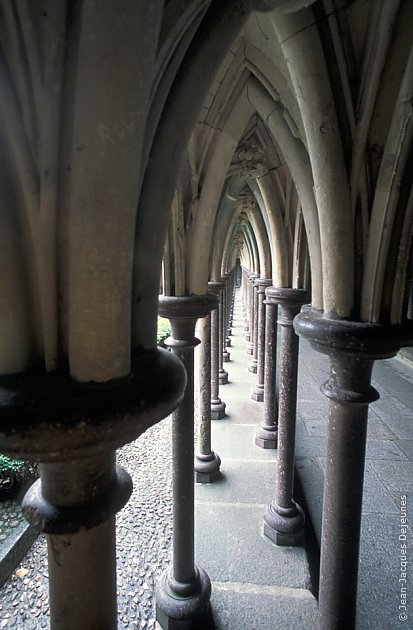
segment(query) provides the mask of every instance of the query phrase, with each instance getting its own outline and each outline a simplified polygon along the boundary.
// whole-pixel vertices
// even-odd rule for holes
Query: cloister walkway
[[[260,450],[254,443],[255,430],[262,417],[263,404],[250,400],[250,392],[256,377],[248,372],[240,298],[237,291],[230,349],[231,361],[224,364],[229,374],[229,383],[220,389],[227,406],[227,417],[213,423],[213,447],[222,459],[222,479],[214,484],[196,486],[196,562],[206,569],[213,583],[212,605],[217,628],[223,630],[272,629],[310,630],[317,627],[317,609],[307,552],[304,548],[279,548],[262,535],[262,518],[265,506],[274,496],[276,451]],[[376,363],[373,382],[383,397],[372,406],[368,441],[362,530],[358,630],[409,628],[413,617],[405,623],[398,619],[400,559],[400,496],[405,494],[411,527],[413,498],[413,368],[397,359]],[[153,589],[156,580],[170,561],[172,526],[171,493],[171,423],[169,417],[152,428],[134,443],[120,450],[118,458],[133,476],[134,491],[130,501],[117,517],[119,629],[155,628]],[[319,391],[319,385],[328,376],[327,359],[311,350],[306,342],[301,342],[300,353],[297,430],[297,470],[314,525],[316,539],[320,537],[320,528],[327,403]],[[0,592],[0,628],[38,629],[48,627],[47,573],[45,541],[40,537]],[[409,568],[413,566],[411,528],[408,537]]]

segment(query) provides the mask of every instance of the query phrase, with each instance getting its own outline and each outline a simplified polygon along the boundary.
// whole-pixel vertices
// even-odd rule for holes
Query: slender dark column
[[[224,385],[228,383],[228,373],[223,369],[224,353],[225,327],[224,322],[225,291],[225,283],[220,281],[220,298],[218,310],[219,316],[219,367],[218,371],[219,383],[220,385]]]
[[[253,357],[248,367],[248,371],[255,374],[257,373],[258,365],[258,351],[259,311],[259,297],[258,293],[259,285],[259,279],[256,275],[253,282],[253,326],[252,349],[252,353]]]
[[[257,287],[258,303],[258,322],[257,345],[257,383],[251,394],[251,398],[256,401],[263,402],[264,398],[264,382],[265,360],[265,304],[264,306],[265,289],[271,285],[272,280],[268,279],[256,279]]]
[[[232,327],[233,306],[234,284],[234,269],[231,272],[227,274],[226,291],[226,329],[225,344],[226,348],[231,347],[231,338],[232,332],[231,325]],[[228,352],[228,361],[230,360],[230,356]]]
[[[223,321],[222,325],[223,345],[222,358],[223,356],[223,362],[230,362],[230,354],[226,348],[230,346],[230,341],[228,336],[229,316],[229,294],[230,274],[223,274],[222,279],[223,284],[224,284],[222,292],[222,303]]]
[[[380,396],[371,385],[371,373],[374,360],[388,358],[395,355],[399,348],[413,343],[413,327],[371,324],[329,319],[318,312],[309,310],[299,314],[294,323],[297,332],[309,340],[315,349],[330,356],[330,379],[321,387],[322,391],[329,399],[329,410],[323,510],[319,597],[319,626],[321,630],[350,630],[355,629],[360,532],[368,405]]]
[[[247,304],[248,312],[248,331],[246,335],[247,347],[247,354],[253,355],[254,345],[254,330],[255,326],[254,291],[254,281],[258,276],[254,273],[250,273],[248,277],[248,306]]]
[[[248,343],[249,339],[249,296],[248,291],[249,293],[249,273],[246,268],[242,268],[242,283],[241,287],[242,295],[242,302],[244,322],[245,339]]]
[[[156,587],[156,600],[157,620],[163,628],[180,627],[197,627],[209,613],[209,602],[211,590],[210,580],[205,571],[194,564],[194,347],[200,342],[195,337],[195,327],[197,318],[206,316],[216,303],[216,297],[212,295],[184,297],[160,297],[159,314],[170,319],[172,334],[165,342],[176,356],[180,358],[186,368],[188,381],[183,400],[173,414],[173,557],[172,568],[164,573]]]
[[[219,457],[211,448],[211,314],[200,320],[199,326],[201,342],[200,351],[201,351],[200,366],[200,395],[198,409],[198,428],[197,451],[195,458],[195,480],[199,483],[210,483],[220,478],[220,465],[221,461]]]
[[[280,384],[278,426],[277,465],[275,499],[268,507],[264,516],[264,534],[280,546],[292,546],[300,544],[303,540],[304,530],[304,514],[301,508],[293,499],[296,412],[297,390],[298,355],[299,340],[293,329],[293,319],[300,309],[310,298],[310,293],[303,289],[279,288],[274,291],[275,298],[279,305],[279,318],[278,322],[281,328]]]
[[[275,449],[277,445],[278,419],[278,402],[276,390],[276,373],[277,351],[277,317],[278,305],[274,296],[275,287],[268,287],[265,292],[266,298],[264,302],[266,308],[265,325],[265,364],[264,387],[264,416],[263,421],[258,427],[255,438],[255,444],[260,447],[266,449]]]
[[[62,372],[46,373],[42,371],[0,377],[2,394],[0,405],[1,425],[0,450],[20,459],[40,462],[40,478],[26,493],[22,505],[24,515],[31,524],[46,534],[48,550],[51,630],[65,630],[95,628],[114,630],[117,626],[115,531],[115,515],[127,501],[133,487],[128,473],[115,464],[115,448],[135,439],[149,427],[174,409],[182,398],[187,378],[182,364],[168,352],[160,349],[146,350],[140,349],[132,356],[132,371],[127,378],[105,383],[78,383]]]
[[[211,311],[211,420],[217,420],[222,419],[225,415],[225,410],[226,406],[219,396],[219,311],[218,307]],[[221,283],[217,282],[208,282],[208,288],[210,293],[216,295],[219,299]]]

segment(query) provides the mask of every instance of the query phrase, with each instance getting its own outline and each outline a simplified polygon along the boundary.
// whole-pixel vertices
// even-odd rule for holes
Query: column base
[[[219,375],[219,384],[222,385],[227,384],[228,382],[228,374],[225,370],[221,369],[220,368]]]
[[[305,517],[302,508],[296,503],[293,500],[290,508],[282,508],[273,502],[268,506],[264,516],[264,535],[271,540],[278,546],[297,546],[303,544],[304,540],[304,531]]]
[[[253,345],[247,340],[248,341],[246,349],[246,353],[250,355],[253,355]]]
[[[195,458],[194,468],[195,472],[195,481],[198,483],[212,483],[221,478],[220,466],[221,460],[217,454],[212,451],[209,455],[197,454]]]
[[[226,347],[231,347],[231,341],[230,337],[226,337],[225,342]]]
[[[225,417],[225,412],[226,406],[225,402],[224,402],[219,399],[216,401],[211,401],[211,420],[219,420]]]
[[[248,368],[248,372],[256,374],[257,372],[257,361],[255,360],[254,362],[254,360],[249,364]]]
[[[264,386],[262,385],[257,384],[253,390],[251,392],[251,399],[258,402],[263,402],[264,400]]]
[[[196,589],[194,593],[188,596],[184,596],[176,592],[172,586],[173,579],[169,569],[161,577],[155,588],[156,606],[156,620],[164,630],[186,630],[205,629],[209,627],[210,619],[210,605],[211,585],[210,580],[206,572],[201,568],[195,567],[197,584],[194,585]],[[190,585],[181,585],[186,586],[190,587]]]
[[[260,425],[257,430],[255,437],[255,445],[261,448],[266,449],[277,449],[277,443],[278,431],[276,426],[271,427],[264,425]]]
[[[230,360],[230,353],[228,351],[224,351],[223,354],[223,362],[229,362]]]

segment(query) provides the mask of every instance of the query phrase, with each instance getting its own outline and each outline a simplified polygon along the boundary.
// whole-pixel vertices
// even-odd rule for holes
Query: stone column
[[[266,298],[264,302],[266,308],[265,325],[265,364],[264,387],[264,416],[263,421],[258,427],[255,438],[255,444],[261,448],[268,449],[275,449],[277,445],[278,417],[278,401],[276,389],[277,338],[277,318],[278,304],[274,295],[274,291],[276,297],[276,289],[273,287],[268,287],[265,291]]]
[[[259,280],[258,276],[255,276],[253,282],[253,326],[252,333],[253,331],[252,344],[252,353],[253,357],[248,367],[248,371],[255,374],[257,373],[258,363],[258,331],[259,309],[259,297],[258,293],[259,283],[258,285]]]
[[[218,328],[219,332],[219,357],[218,355],[219,363],[218,376],[220,385],[224,385],[228,383],[228,373],[224,370],[223,366],[224,358],[224,342],[225,338],[224,319],[225,295],[225,283],[220,281],[220,292],[219,294],[220,298],[218,310],[219,316],[219,324]]]
[[[198,429],[197,452],[195,458],[195,480],[199,483],[210,483],[220,478],[220,465],[221,461],[219,457],[211,448],[211,313],[207,316],[199,321],[199,327],[201,344],[200,348],[201,354],[199,365],[200,365],[200,392],[198,412]]]
[[[183,400],[173,415],[173,558],[172,567],[163,574],[156,587],[156,614],[157,620],[163,628],[176,627],[183,624],[193,628],[201,625],[208,614],[211,586],[209,578],[205,571],[194,564],[194,347],[200,342],[195,337],[195,327],[197,318],[206,316],[217,302],[214,295],[184,297],[160,297],[159,314],[170,319],[172,334],[165,342],[176,356],[180,358],[186,368],[188,381]]]
[[[115,449],[135,439],[150,426],[170,413],[182,399],[186,381],[185,371],[181,363],[167,351],[156,348],[151,350],[137,350],[133,357],[131,373],[126,378],[104,383],[78,383],[63,372],[32,372],[0,377],[2,393],[0,404],[1,425],[0,450],[20,459],[40,462],[40,479],[31,486],[23,499],[22,508],[26,519],[35,527],[46,534],[48,551],[50,606],[50,625],[52,630],[65,630],[95,628],[113,630],[117,627],[115,515],[128,500],[133,486],[129,474],[115,463]]]
[[[298,355],[299,340],[293,329],[293,320],[303,304],[307,303],[310,298],[310,292],[303,289],[279,288],[274,290],[274,295],[279,305],[279,317],[278,322],[281,327],[281,343],[278,428],[277,463],[275,498],[268,507],[264,516],[264,534],[279,546],[292,546],[300,544],[303,540],[304,530],[304,514],[301,508],[293,499],[296,412],[297,390]]]
[[[249,324],[248,317],[249,313],[248,302],[248,290],[249,284],[248,271],[244,268],[242,268],[242,282],[241,286],[242,304],[244,323],[245,340],[249,342]]]
[[[222,419],[225,415],[225,410],[226,406],[219,396],[219,311],[218,307],[211,311],[211,420],[217,420]],[[216,295],[219,299],[221,283],[217,282],[208,282],[208,288],[210,293]]]
[[[258,311],[257,351],[257,383],[251,394],[251,398],[256,401],[263,402],[264,398],[264,380],[265,358],[265,304],[264,306],[265,289],[271,285],[272,281],[271,279],[257,279]]]
[[[228,275],[226,285],[226,329],[225,344],[226,348],[231,347],[231,342],[232,328],[233,303],[234,289],[234,269]],[[230,360],[229,353],[228,354],[228,360]]]
[[[413,344],[413,327],[372,324],[324,318],[320,312],[309,310],[298,315],[294,324],[297,332],[309,340],[314,349],[330,356],[330,379],[321,387],[322,391],[329,399],[329,408],[323,510],[319,596],[319,626],[321,630],[341,630],[355,628],[356,612],[360,530],[367,425],[368,405],[380,396],[371,385],[371,374],[374,360],[393,357],[402,346]]]
[[[247,310],[248,326],[248,330],[246,334],[247,348],[247,354],[253,355],[254,320],[254,281],[257,276],[253,273],[249,273],[248,278],[248,299]]]
[[[229,293],[230,275],[225,273],[222,277],[223,286],[222,295],[222,307],[223,317],[222,330],[223,342],[222,340],[223,347],[222,354],[223,358],[223,362],[230,362],[230,354],[227,349],[230,345],[230,341],[228,336],[229,316]]]

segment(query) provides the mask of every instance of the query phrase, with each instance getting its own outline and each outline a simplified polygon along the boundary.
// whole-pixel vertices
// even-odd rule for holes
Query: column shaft
[[[360,527],[363,487],[368,408],[368,404],[361,404],[351,409],[346,404],[330,401],[325,479],[329,481],[324,490],[321,558],[320,565],[320,597],[319,601],[320,627],[323,630],[355,628],[359,551]]]
[[[266,322],[264,301],[265,293],[265,288],[272,284],[270,279],[260,279],[255,282],[258,284],[257,291],[258,316],[257,347],[257,382],[251,394],[251,398],[262,403],[264,399],[264,383],[265,361],[265,320]]]
[[[293,499],[296,412],[298,356],[298,337],[293,330],[293,320],[303,304],[310,298],[308,290],[284,288],[276,290],[275,294],[279,305],[279,318],[278,322],[281,327],[280,386],[279,393],[277,463],[275,499],[268,507],[264,517],[264,533],[278,545],[289,546],[301,544],[303,540],[304,530],[304,514],[301,508]]]
[[[259,299],[258,290],[259,286],[257,283],[257,277],[255,277],[253,285],[253,316],[252,355],[253,357],[248,367],[249,372],[253,373],[257,373],[258,359],[257,361],[258,353],[258,332],[259,328],[258,324],[259,320]]]
[[[266,288],[266,299],[264,302],[266,309],[265,332],[265,360],[264,391],[264,417],[263,421],[258,428],[255,438],[255,444],[261,448],[274,449],[277,445],[278,417],[278,402],[276,388],[277,341],[277,314],[278,308],[277,304],[271,297],[271,292],[274,288]]]
[[[224,311],[225,307],[225,283],[220,282],[220,299],[218,308],[219,318],[219,357],[219,367],[218,371],[219,379],[219,384],[224,385],[228,383],[228,373],[224,370],[223,365],[224,359],[225,337]]]
[[[220,457],[211,449],[211,340],[211,314],[199,321],[199,327],[201,344],[200,349],[201,354],[199,364],[200,376],[200,395],[198,403],[198,429],[197,452],[195,459],[195,478],[198,483],[211,483],[220,477]]]
[[[71,535],[47,535],[49,583],[50,627],[54,629],[65,630],[97,628],[104,630],[114,630],[117,626],[115,517],[111,517],[108,521],[94,528]]]
[[[219,387],[220,383],[219,378],[219,354],[220,350],[219,337],[219,308],[214,308],[211,313],[211,419],[214,420],[222,419],[225,415],[225,410],[226,406],[219,396]],[[208,286],[210,293],[219,297],[220,293],[221,283],[217,282],[209,282]]]

